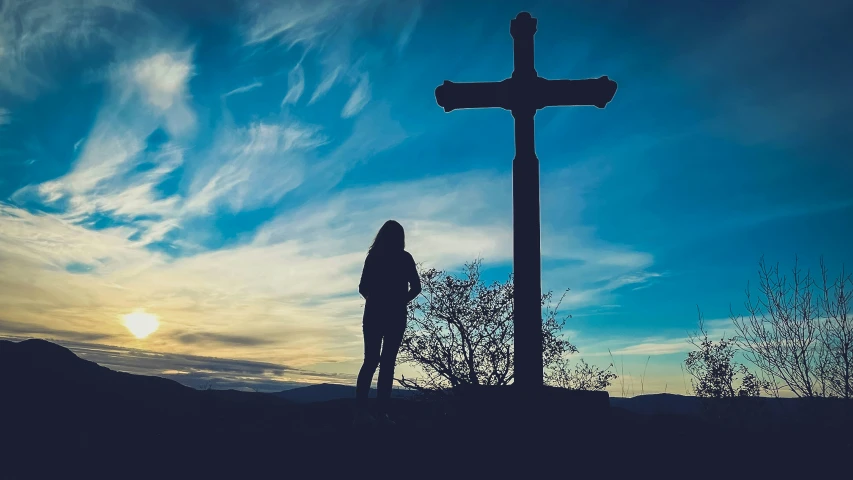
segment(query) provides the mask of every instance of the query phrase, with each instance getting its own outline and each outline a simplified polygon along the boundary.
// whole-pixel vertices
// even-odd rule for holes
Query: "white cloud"
[[[108,98],[93,127],[79,146],[77,158],[67,175],[40,184],[23,187],[12,198],[20,204],[47,205],[62,210],[61,219],[91,227],[103,214],[127,224],[125,235],[144,245],[159,241],[179,228],[184,236],[191,233],[182,226],[194,217],[209,215],[220,209],[236,212],[275,204],[286,194],[309,180],[321,188],[333,186],[347,170],[369,156],[399,144],[406,135],[390,117],[387,108],[374,109],[357,120],[350,135],[327,156],[319,159],[313,150],[329,141],[318,127],[287,119],[271,119],[244,126],[227,126],[215,135],[214,143],[207,152],[192,152],[188,162],[186,158],[186,138],[179,137],[151,150],[146,138],[159,127],[169,125],[168,111],[184,101],[188,94],[182,85],[188,79],[187,55],[176,63],[175,56],[155,54],[114,67],[112,79],[116,84],[116,95]],[[185,185],[179,192],[166,196],[159,192],[158,186],[184,166]],[[193,230],[192,241],[172,240],[185,249],[199,250],[193,243],[202,240],[203,233]],[[140,103],[157,108],[139,110]]]
[[[585,345],[581,352],[586,357],[607,357],[611,355],[620,356],[651,356],[686,353],[696,348],[688,342],[689,336],[698,330],[698,324],[694,322],[694,327],[683,330],[669,330],[665,332],[637,332],[632,336],[620,335],[616,336],[612,335],[602,338],[584,338]],[[731,318],[705,319],[704,327],[710,339],[716,341],[724,337],[728,338],[736,333]]]
[[[350,97],[344,106],[341,113],[342,118],[348,118],[360,112],[366,105],[370,98],[370,87],[368,74],[364,74],[360,75],[357,84]]]
[[[567,307],[576,308],[615,303],[613,297],[616,290],[630,285],[637,286],[645,285],[662,274],[651,271],[655,260],[651,254],[637,250],[631,246],[614,244],[600,240],[593,228],[585,223],[583,213],[586,204],[585,197],[594,193],[597,186],[609,171],[609,162],[599,158],[593,158],[555,172],[549,172],[542,180],[541,204],[542,208],[542,227],[541,242],[543,259],[552,261],[552,266],[543,270],[543,290],[563,291],[566,287],[572,289],[563,301]]]
[[[75,163],[74,169],[66,176],[62,182],[72,194],[85,194],[93,190],[104,181],[126,173],[133,167],[137,156],[144,148],[143,138],[134,128],[117,123],[113,123],[105,118],[103,122],[96,126],[83,146],[83,150]]]
[[[317,127],[298,123],[280,124],[257,122],[245,128],[231,128],[222,132],[209,157],[205,159],[206,168],[198,172],[193,179],[185,209],[188,214],[210,214],[212,208],[221,204],[233,212],[275,202],[301,184],[306,174],[306,156],[309,151],[327,141]]]
[[[187,83],[192,71],[190,50],[175,52],[168,50],[141,56],[137,59],[112,65],[108,77],[111,88],[90,132],[74,145],[77,156],[70,171],[63,176],[37,185],[26,186],[11,196],[15,202],[54,206],[62,210],[61,219],[90,227],[97,214],[105,214],[115,220],[129,221],[141,216],[152,217],[148,220],[132,222],[124,232],[128,236],[138,235],[145,243],[157,241],[178,225],[175,221],[182,201],[177,195],[163,196],[156,188],[184,163],[184,149],[173,140],[149,150],[146,138],[162,126],[171,136],[183,133],[194,123],[194,115],[187,103],[189,95]]]
[[[169,220],[177,214],[180,200],[176,195],[164,197],[156,191],[156,186],[183,164],[183,150],[171,144],[164,144],[159,150],[142,154],[144,146],[140,137],[129,131],[102,130],[93,132],[71,172],[61,178],[21,189],[12,196],[13,200],[20,203],[37,202],[41,204],[65,207],[59,218],[85,226],[90,225],[92,216],[97,213],[107,214],[116,219],[131,219],[141,216],[158,216],[162,221],[138,221],[125,228],[127,237],[139,232],[146,243],[158,240],[176,225]],[[141,163],[149,163],[152,167],[140,172],[133,171]]]
[[[247,92],[260,87],[263,85],[261,82],[253,82],[253,83],[236,88],[224,94],[223,97],[227,97],[233,95]]]
[[[303,239],[314,254],[342,254],[346,252],[364,252],[383,221],[393,218],[401,222],[407,230],[408,247],[418,261],[441,268],[455,267],[478,256],[484,257],[487,262],[498,263],[507,261],[511,254],[511,226],[508,219],[495,214],[500,205],[491,201],[497,189],[506,184],[506,180],[488,172],[477,172],[468,174],[448,176],[348,190],[333,196],[326,202],[310,205],[277,218],[261,228],[255,238],[255,244],[264,245]]]
[[[308,104],[312,104],[330,90],[340,75],[342,70],[340,66],[336,66],[324,75],[323,79],[315,90]]]
[[[0,126],[8,124],[11,122],[11,114],[9,110],[4,108],[0,108]]]
[[[186,95],[186,85],[191,73],[190,55],[186,53],[177,54],[162,52],[134,63],[131,70],[134,79],[142,90],[149,103],[163,110],[171,108],[177,100]]]
[[[34,214],[7,204],[0,203],[0,216],[3,226],[0,238],[3,254],[14,257],[51,270],[62,268],[69,263],[98,264],[103,263],[103,259],[110,258],[110,265],[124,268],[148,256],[135,250],[133,243],[126,240],[127,232],[124,227],[92,231],[70,222],[57,215],[43,214]]]
[[[543,259],[572,260],[576,263],[566,266],[543,270],[543,289],[559,291],[569,287],[571,290],[563,302],[568,307],[577,308],[612,303],[615,290],[631,285],[642,285],[662,275],[649,270],[653,264],[653,257],[646,253],[633,251],[627,247],[617,247],[592,239],[576,239],[583,246],[565,253],[551,256],[543,253]],[[618,256],[631,260],[621,264],[612,264],[613,248],[622,248]]]
[[[290,103],[296,103],[301,96],[304,90],[305,84],[304,71],[301,64],[297,64],[289,73],[288,78],[288,91],[283,100],[282,105]]]
[[[666,341],[654,342],[645,342],[614,350],[612,353],[615,355],[639,355],[648,356],[663,355],[677,353],[685,353],[693,349],[688,343],[686,338],[679,338]]]
[[[174,135],[191,131],[195,124],[195,115],[189,105],[190,97],[188,83],[193,74],[192,50],[183,51],[162,51],[138,59],[134,61],[120,64],[114,68],[112,81],[122,96],[122,102],[136,95],[140,96],[149,107],[163,118],[167,129]]]

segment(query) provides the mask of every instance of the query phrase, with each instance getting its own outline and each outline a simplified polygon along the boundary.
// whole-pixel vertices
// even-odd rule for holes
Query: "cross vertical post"
[[[447,80],[435,90],[436,102],[447,112],[457,109],[472,108],[501,108],[511,111],[515,122],[515,155],[512,168],[513,219],[514,332],[514,384],[524,391],[533,391],[543,385],[542,317],[541,312],[541,272],[539,162],[535,152],[534,137],[534,117],[537,110],[549,106],[574,106],[587,105],[603,108],[612,100],[617,88],[616,83],[605,76],[594,79],[572,80],[549,80],[539,77],[534,67],[534,37],[538,21],[527,12],[521,12],[511,21],[510,32],[513,39],[514,70],[510,78],[497,82],[455,83]]]
[[[512,169],[513,226],[514,331],[515,337],[514,362],[515,384],[522,389],[533,389],[543,385],[542,329],[541,304],[541,278],[539,161],[535,152],[534,136],[535,128],[534,119],[536,107],[528,102],[513,102],[512,113],[515,125],[515,156]],[[511,23],[510,31],[514,44],[514,69],[511,79],[529,92],[537,76],[534,66],[534,51],[533,38],[536,31],[536,20],[529,15],[520,14]]]

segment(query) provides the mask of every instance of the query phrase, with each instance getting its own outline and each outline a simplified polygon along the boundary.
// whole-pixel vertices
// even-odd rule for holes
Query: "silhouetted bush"
[[[407,363],[419,367],[425,374],[420,378],[402,378],[398,380],[405,387],[428,392],[445,392],[462,384],[487,385],[507,385],[513,381],[514,369],[513,289],[512,275],[505,283],[497,282],[487,285],[480,279],[479,260],[466,264],[464,275],[458,278],[443,271],[432,269],[420,271],[423,293],[409,305],[408,322],[397,363]],[[552,309],[553,292],[542,295],[543,317],[543,360],[546,382],[556,386],[575,389],[605,389],[616,374],[582,362],[572,367],[566,356],[577,353],[577,349],[560,332],[568,316],[558,320],[559,300]]]
[[[555,366],[546,372],[545,379],[546,383],[555,386],[575,390],[605,390],[617,376],[610,368],[602,369],[596,366],[588,364],[585,360],[579,359],[572,367],[567,359],[563,358],[558,360]]]
[[[704,321],[700,311],[699,316],[699,332],[690,335],[688,341],[698,349],[689,352],[685,361],[686,370],[691,376],[691,384],[696,397],[711,398],[754,397],[760,395],[761,391],[769,387],[766,381],[761,380],[748,370],[746,366],[734,360],[737,350],[735,337],[728,338],[724,336],[718,341],[711,340],[704,328]]]
[[[769,388],[769,384],[755,375],[743,364],[734,360],[738,350],[736,343],[736,338],[723,336],[717,341],[712,340],[705,329],[702,315],[699,311],[699,332],[689,335],[688,341],[697,349],[688,353],[684,366],[691,377],[691,384],[694,395],[701,399],[702,411],[706,418],[717,422],[743,424],[757,420],[759,414],[763,413],[761,400],[757,398],[762,392]]]

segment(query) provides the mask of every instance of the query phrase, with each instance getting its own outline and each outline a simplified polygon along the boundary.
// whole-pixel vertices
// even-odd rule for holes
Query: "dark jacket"
[[[401,315],[405,316],[406,305],[420,293],[421,286],[415,262],[412,256],[404,250],[388,252],[370,252],[366,258],[359,286],[359,293],[366,299],[365,312],[365,319],[380,314]]]

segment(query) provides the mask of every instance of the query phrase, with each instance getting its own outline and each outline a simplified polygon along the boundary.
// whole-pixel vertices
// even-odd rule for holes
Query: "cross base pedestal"
[[[501,386],[465,385],[455,388],[453,394],[457,421],[482,431],[492,430],[505,432],[508,428],[514,430],[534,431],[556,427],[569,427],[573,429],[596,430],[609,421],[610,408],[608,393],[603,391],[580,391],[548,386],[543,386],[533,389],[522,389],[513,385]]]

